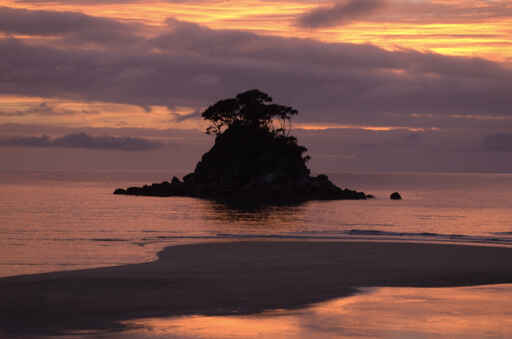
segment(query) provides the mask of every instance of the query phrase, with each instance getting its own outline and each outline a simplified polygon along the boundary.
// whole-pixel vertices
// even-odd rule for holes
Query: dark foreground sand
[[[129,265],[117,267],[12,277],[0,279],[0,334],[40,334],[90,328],[121,328],[119,321],[138,317],[167,315],[250,313],[272,308],[290,308],[354,293],[356,287],[371,286],[452,286],[512,282],[512,248],[372,242],[233,242],[229,243],[210,243],[170,247],[161,252],[157,261],[150,263]]]

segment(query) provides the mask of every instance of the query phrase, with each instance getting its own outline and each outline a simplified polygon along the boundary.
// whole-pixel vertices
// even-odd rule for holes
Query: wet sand
[[[380,286],[456,286],[512,282],[512,248],[405,243],[359,242],[276,242],[235,242],[198,244],[169,247],[159,253],[159,259],[155,262],[114,267],[12,277],[0,279],[0,334],[49,334],[82,329],[122,329],[120,321],[142,317],[200,314],[215,315],[239,313],[253,313],[276,308],[293,308],[355,293],[357,287]]]

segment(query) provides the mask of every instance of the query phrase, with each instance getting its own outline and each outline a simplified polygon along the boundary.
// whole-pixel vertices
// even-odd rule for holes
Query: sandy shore
[[[454,286],[512,282],[512,248],[421,244],[368,242],[234,242],[230,243],[210,243],[169,247],[160,253],[157,262],[106,268],[13,277],[0,279],[0,334],[24,333],[29,334],[57,333],[68,330],[95,328],[119,328],[119,321],[140,317],[165,315],[251,313],[273,308],[292,308],[354,293],[357,286]]]

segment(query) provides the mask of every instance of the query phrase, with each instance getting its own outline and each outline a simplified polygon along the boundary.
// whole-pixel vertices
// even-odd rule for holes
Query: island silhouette
[[[253,89],[239,94],[234,98],[223,99],[208,107],[201,116],[211,124],[205,132],[215,136],[215,142],[212,148],[204,154],[192,173],[185,175],[181,180],[174,176],[170,182],[166,181],[140,187],[118,188],[113,193],[118,194],[168,197],[175,196],[196,197],[231,203],[286,204],[315,200],[364,199],[372,196],[349,189],[342,189],[333,184],[324,173],[313,177],[306,163],[311,159],[306,153],[307,148],[298,144],[296,137],[290,135],[292,116],[297,115],[299,111],[289,106],[275,104],[269,95],[257,89]]]

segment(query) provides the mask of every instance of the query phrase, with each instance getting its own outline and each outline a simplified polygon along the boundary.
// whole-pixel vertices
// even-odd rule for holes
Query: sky
[[[512,2],[500,0],[289,0],[253,0],[231,1],[203,0],[0,0],[0,170],[137,170],[192,171],[200,156],[212,146],[213,138],[204,134],[205,125],[199,114],[209,105],[247,90],[257,88],[271,95],[276,103],[293,106],[300,112],[292,123],[300,144],[308,147],[313,172],[439,171],[482,172],[512,172]]]

